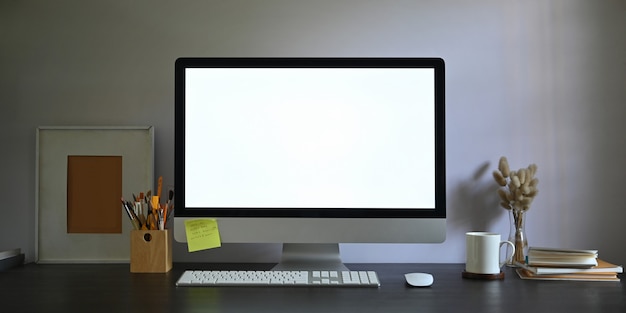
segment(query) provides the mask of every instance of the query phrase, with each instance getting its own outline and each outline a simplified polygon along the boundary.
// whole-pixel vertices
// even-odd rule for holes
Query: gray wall
[[[154,125],[156,141],[156,175],[164,176],[166,186],[173,185],[173,63],[178,56],[441,56],[447,61],[447,92],[448,240],[441,245],[342,245],[345,262],[464,262],[464,232],[472,230],[490,230],[508,235],[508,217],[497,205],[495,190],[490,174],[502,154],[508,156],[512,167],[519,168],[534,162],[539,165],[540,193],[528,214],[527,229],[531,245],[598,248],[602,257],[614,262],[626,263],[623,226],[626,219],[622,162],[626,159],[625,124],[626,40],[626,2],[620,0],[448,1],[267,0],[195,1],[46,1],[0,0],[0,137],[4,147],[1,158],[0,250],[21,247],[33,261],[35,246],[35,128],[41,125]],[[275,245],[229,245],[213,251],[189,254],[181,243],[176,245],[175,260],[250,261],[276,261],[279,248]]]

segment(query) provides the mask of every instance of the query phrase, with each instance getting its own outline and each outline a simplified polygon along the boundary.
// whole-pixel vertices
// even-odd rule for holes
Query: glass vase
[[[515,251],[511,260],[509,262],[507,259],[507,265],[511,267],[516,267],[515,262],[521,263],[525,263],[525,257],[528,251],[528,245],[527,236],[525,230],[525,215],[526,211],[522,209],[514,209],[516,208],[510,210],[509,216],[510,220],[510,230],[508,240],[512,242],[515,247]],[[507,254],[505,255],[510,255],[510,248],[507,244]]]

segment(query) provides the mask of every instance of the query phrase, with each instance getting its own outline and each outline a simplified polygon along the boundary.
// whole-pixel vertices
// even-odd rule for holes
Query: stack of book
[[[617,274],[624,272],[622,266],[617,265],[610,263],[598,258],[598,250],[592,250],[568,249],[550,248],[530,247],[526,259],[526,263],[515,263],[519,268],[517,272],[521,279],[552,280],[569,280],[592,281],[621,281]]]

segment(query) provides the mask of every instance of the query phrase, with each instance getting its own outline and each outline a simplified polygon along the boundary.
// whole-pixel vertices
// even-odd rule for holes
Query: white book
[[[538,275],[570,274],[580,274],[603,273],[623,273],[623,266],[617,265],[598,259],[597,261],[598,265],[593,267],[587,268],[578,268],[556,267],[551,267],[531,266],[527,264],[523,263],[515,262],[515,266],[516,265]]]
[[[593,257],[598,257],[598,250],[588,249],[571,249],[559,248],[537,247],[530,247],[528,253],[529,255],[546,256],[570,256]]]

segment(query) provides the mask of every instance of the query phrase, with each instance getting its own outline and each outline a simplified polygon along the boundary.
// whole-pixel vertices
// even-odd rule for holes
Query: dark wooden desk
[[[0,312],[179,312],[383,312],[496,312],[500,313],[579,312],[626,312],[626,288],[622,282],[578,282],[526,281],[519,279],[511,269],[505,269],[506,279],[499,281],[475,281],[461,278],[462,264],[353,264],[348,266],[353,270],[370,269],[378,272],[382,285],[379,289],[371,288],[265,288],[247,287],[203,288],[175,287],[175,282],[186,268],[237,269],[269,269],[270,265],[264,264],[244,265],[222,264],[184,264],[175,264],[173,270],[166,274],[130,274],[128,264],[29,265],[0,273]],[[433,273],[435,280],[433,286],[426,288],[414,288],[406,286],[403,273],[416,271]]]

